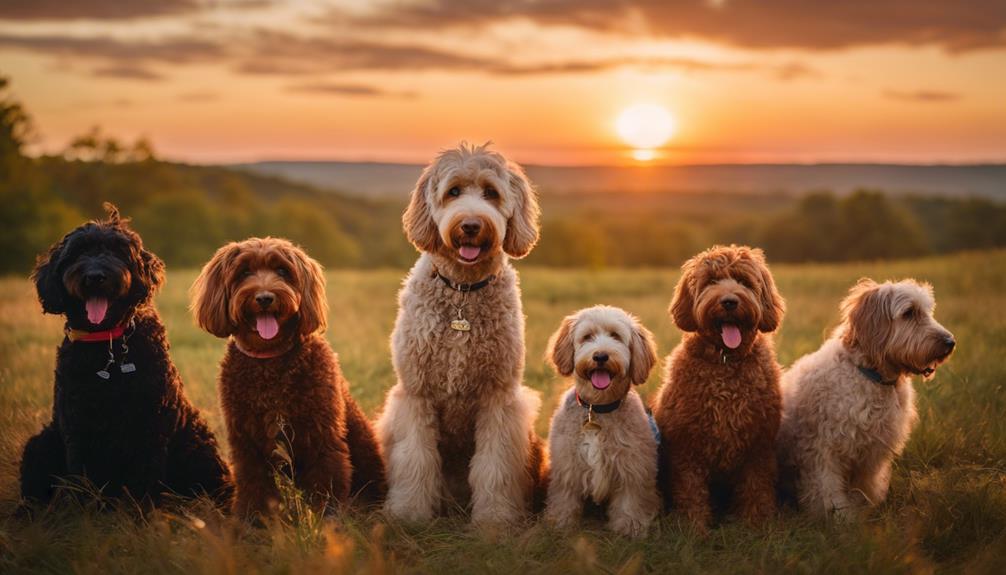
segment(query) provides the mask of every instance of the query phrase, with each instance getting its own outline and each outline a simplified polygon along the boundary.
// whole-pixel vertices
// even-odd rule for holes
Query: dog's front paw
[[[500,529],[519,523],[523,518],[523,513],[515,505],[500,504],[494,505],[477,506],[473,509],[472,516],[472,523],[477,527],[481,529]]]
[[[645,536],[651,523],[651,519],[635,517],[623,514],[612,515],[607,526],[611,530],[621,535],[628,537],[636,538]]]
[[[554,506],[546,508],[544,516],[545,522],[550,526],[556,529],[567,531],[574,529],[578,525],[579,521],[578,514],[573,511],[559,511]]]
[[[435,515],[433,507],[426,505],[418,505],[403,498],[393,498],[389,496],[383,507],[383,512],[392,519],[408,523],[424,523],[432,521]]]

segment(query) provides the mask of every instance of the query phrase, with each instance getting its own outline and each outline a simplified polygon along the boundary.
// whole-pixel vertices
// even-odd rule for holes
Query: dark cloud
[[[274,31],[258,30],[246,45],[252,52],[242,63],[240,69],[246,73],[280,74],[313,73],[319,70],[337,71],[342,70],[417,70],[440,69],[474,69],[490,65],[494,60],[413,44],[394,44],[348,39],[333,39],[317,37],[303,37]]]
[[[838,1],[776,0],[423,0],[417,3],[389,5],[367,16],[353,16],[343,12],[333,12],[328,20],[381,27],[439,29],[454,26],[482,26],[505,20],[524,19],[548,25],[570,25],[603,31],[637,33],[641,30],[662,37],[694,37],[747,48],[765,49],[788,48],[815,50],[850,48],[858,46],[890,44],[939,46],[952,52],[1006,46],[1006,3],[1002,0],[845,0]]]
[[[156,41],[127,41],[104,37],[77,37],[46,35],[13,35],[0,33],[0,49],[6,48],[50,55],[83,58],[100,59],[121,64],[125,62],[159,62],[177,64],[217,60],[226,54],[223,47],[215,42],[192,38],[169,38]]]
[[[307,37],[277,31],[260,29],[252,32],[213,36],[214,41],[202,36],[171,37],[158,40],[127,41],[106,37],[86,37],[0,34],[0,49],[18,50],[101,64],[94,72],[98,76],[151,80],[160,78],[157,66],[184,64],[215,64],[227,66],[242,74],[292,77],[360,71],[396,72],[439,71],[461,71],[503,76],[523,76],[598,73],[620,68],[635,68],[656,72],[674,70],[689,73],[746,72],[766,73],[779,79],[788,80],[817,74],[814,70],[797,61],[781,65],[749,61],[743,62],[719,62],[683,57],[648,57],[626,56],[591,59],[516,62],[497,55],[483,56],[412,43],[387,43],[347,38]]]
[[[961,94],[950,92],[935,90],[918,90],[912,91],[890,90],[885,90],[884,96],[890,99],[904,101],[930,103],[945,103],[958,101],[962,98]]]
[[[163,80],[164,76],[145,67],[127,64],[122,65],[112,65],[96,68],[92,70],[92,74],[97,77],[103,77],[124,79],[146,81],[156,81]]]
[[[104,20],[125,20],[148,17],[180,15],[199,11],[205,5],[197,0],[3,0],[0,4],[0,20],[81,20],[85,19]]]
[[[386,90],[375,86],[360,84],[321,82],[291,85],[285,89],[290,92],[336,96],[373,97],[386,97],[415,98],[417,93],[409,91],[402,92]]]

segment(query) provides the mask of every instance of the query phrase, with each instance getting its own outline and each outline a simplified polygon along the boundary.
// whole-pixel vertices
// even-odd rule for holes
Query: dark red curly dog
[[[81,477],[110,497],[127,495],[141,502],[157,503],[165,492],[188,496],[207,493],[225,502],[231,493],[230,472],[206,423],[186,397],[181,380],[169,356],[165,330],[151,299],[164,280],[162,261],[144,248],[140,236],[130,229],[113,206],[106,204],[109,219],[87,223],[70,232],[41,257],[32,275],[44,312],[66,316],[66,335],[57,351],[52,422],[26,443],[21,463],[21,493],[24,498],[42,503],[52,498],[58,485]]]
[[[776,464],[774,444],[781,418],[780,372],[770,334],[778,328],[784,314],[784,302],[777,290],[761,250],[734,246],[718,246],[697,255],[684,264],[670,309],[675,324],[685,333],[680,344],[669,354],[663,387],[659,390],[653,411],[662,436],[660,463],[660,484],[667,501],[701,530],[707,528],[712,518],[711,489],[724,493],[736,512],[752,523],[774,515]]]
[[[219,337],[230,337],[219,378],[220,393],[234,464],[236,491],[233,510],[246,517],[275,512],[280,498],[273,471],[285,464],[295,483],[320,508],[332,500],[345,503],[353,495],[372,502],[384,494],[385,476],[380,450],[369,421],[350,394],[335,354],[322,334],[326,326],[325,278],[321,266],[288,240],[255,238],[222,246],[205,266],[192,288],[192,309],[200,327]],[[288,451],[289,462],[276,459],[278,445]]]

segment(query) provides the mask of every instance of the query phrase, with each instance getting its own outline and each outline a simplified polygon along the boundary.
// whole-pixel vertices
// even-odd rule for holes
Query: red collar
[[[128,323],[123,323],[111,329],[95,332],[66,328],[66,337],[72,342],[108,342],[122,337],[128,327]]]

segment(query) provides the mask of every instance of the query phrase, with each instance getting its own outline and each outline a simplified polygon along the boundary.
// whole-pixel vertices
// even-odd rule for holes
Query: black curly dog
[[[186,397],[179,375],[169,356],[165,329],[150,300],[164,280],[164,262],[143,248],[141,237],[127,226],[115,207],[107,204],[108,220],[89,222],[72,231],[40,257],[32,276],[44,312],[66,316],[66,336],[57,351],[52,422],[26,443],[21,464],[21,493],[27,501],[48,502],[62,483],[83,478],[106,496],[127,496],[148,504],[158,504],[166,493],[191,496],[207,493],[221,503],[229,499],[232,489],[229,468],[220,455],[216,439],[201,416]]]

